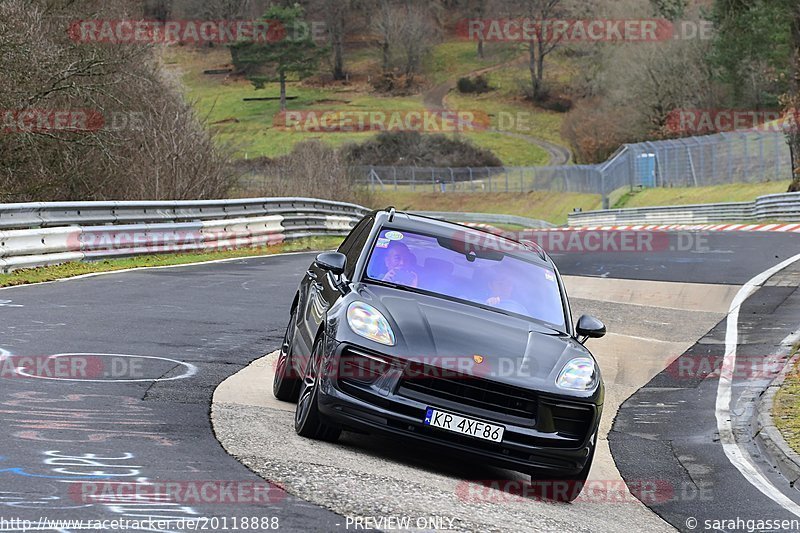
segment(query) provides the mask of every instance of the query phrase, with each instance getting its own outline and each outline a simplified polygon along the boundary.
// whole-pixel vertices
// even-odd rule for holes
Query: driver
[[[511,312],[526,315],[528,312],[523,305],[514,299],[516,288],[516,281],[508,272],[500,271],[491,278],[488,284],[491,296],[486,301],[487,305]]]
[[[419,280],[418,275],[413,269],[416,265],[416,261],[414,256],[408,247],[403,243],[394,240],[388,250],[385,260],[387,272],[381,280],[414,288],[418,288]]]

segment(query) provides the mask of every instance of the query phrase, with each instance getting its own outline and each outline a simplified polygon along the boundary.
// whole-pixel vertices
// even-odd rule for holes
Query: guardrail
[[[0,204],[0,270],[4,272],[73,261],[96,260],[150,254],[230,249],[268,245],[301,238],[326,235],[345,236],[369,209],[353,204],[303,198],[262,199],[236,200],[141,202],[84,202]]]
[[[642,224],[703,224],[719,222],[750,222],[771,221],[800,222],[800,192],[762,196],[751,202],[705,204],[695,205],[652,207],[597,211],[569,214],[569,226],[604,226]]]

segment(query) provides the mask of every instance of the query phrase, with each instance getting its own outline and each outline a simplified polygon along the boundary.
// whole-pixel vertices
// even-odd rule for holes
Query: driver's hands
[[[489,305],[496,306],[500,304],[502,300],[500,297],[492,297],[488,299],[486,303]]]
[[[406,270],[398,268],[393,268],[383,277],[383,281],[391,282],[396,283],[396,278],[398,277],[398,273],[405,272],[410,278],[410,282],[404,282],[403,284],[416,288],[418,285],[418,277],[416,273],[410,270]]]

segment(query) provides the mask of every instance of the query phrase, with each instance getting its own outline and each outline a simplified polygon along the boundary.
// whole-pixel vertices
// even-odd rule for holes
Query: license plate
[[[495,442],[502,442],[505,429],[505,427],[492,424],[450,413],[445,412],[429,407],[426,413],[424,424],[433,427],[439,428],[448,431]]]

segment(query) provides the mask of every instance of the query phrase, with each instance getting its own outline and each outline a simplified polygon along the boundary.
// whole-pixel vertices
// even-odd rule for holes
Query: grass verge
[[[567,215],[576,208],[581,208],[585,211],[601,208],[601,195],[536,191],[525,193],[448,193],[393,191],[374,191],[373,207],[380,209],[392,205],[400,210],[488,213],[517,215],[547,221],[558,225],[567,223]]]
[[[775,396],[773,403],[773,410],[772,415],[774,423],[786,441],[796,452],[800,453],[800,361],[798,361]],[[799,347],[795,346],[795,354]]]
[[[73,262],[52,266],[18,270],[8,274],[0,274],[0,287],[16,286],[58,280],[93,273],[116,271],[137,268],[179,265],[250,256],[265,256],[291,252],[326,250],[337,248],[343,239],[339,237],[318,237],[298,240],[275,246],[196,253],[185,253],[141,256],[92,262]]]
[[[785,193],[789,188],[790,180],[756,183],[744,183],[699,187],[675,188],[654,188],[628,194],[619,199],[613,207],[618,208],[625,208],[701,204],[724,202],[736,202],[751,201],[760,196],[779,193]]]

